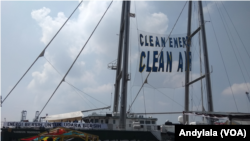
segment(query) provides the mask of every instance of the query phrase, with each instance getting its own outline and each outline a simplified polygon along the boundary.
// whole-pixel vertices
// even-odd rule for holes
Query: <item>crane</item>
[[[26,119],[27,111],[25,110],[24,109],[21,113],[21,122],[25,121]]]
[[[39,115],[39,111],[36,111],[34,120],[32,121],[34,122],[38,122]]]

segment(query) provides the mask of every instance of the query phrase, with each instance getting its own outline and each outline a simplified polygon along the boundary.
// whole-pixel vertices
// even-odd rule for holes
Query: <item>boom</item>
[[[98,110],[106,109],[110,109],[111,106],[107,106],[109,107],[106,107],[94,109],[81,111],[82,112],[86,112]]]

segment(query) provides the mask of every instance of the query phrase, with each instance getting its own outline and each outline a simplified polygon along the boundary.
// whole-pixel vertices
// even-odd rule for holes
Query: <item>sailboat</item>
[[[149,117],[144,117],[142,114],[128,113],[127,109],[127,81],[129,80],[128,67],[128,53],[129,33],[130,5],[130,1],[124,1],[123,4],[120,28],[119,44],[119,48],[117,61],[116,72],[116,83],[113,113],[109,114],[101,114],[93,113],[90,115],[82,118],[85,123],[91,123],[110,124],[107,126],[108,130],[94,130],[89,132],[94,132],[100,135],[100,136],[108,133],[113,134],[118,134],[113,137],[111,135],[107,138],[112,139],[118,139],[114,137],[118,136],[126,136],[130,135],[131,139],[135,138],[136,134],[140,134],[140,136],[149,135],[153,135],[153,138],[157,140],[161,140],[160,134],[161,132],[160,127],[156,125],[157,118]],[[164,123],[165,129],[162,125],[162,129],[164,128],[167,132],[171,131],[169,129],[170,127],[173,134],[174,132],[174,125],[166,125],[166,127]],[[121,103],[119,104],[120,79],[122,79],[121,90],[122,90],[121,95]],[[8,134],[7,129],[2,129],[2,133],[6,135]],[[210,105],[209,112],[214,112],[212,107],[214,106]],[[207,67],[206,74],[210,73],[209,67]],[[192,35],[189,27],[188,37]],[[198,30],[204,30],[203,24]],[[201,79],[205,78],[208,79],[209,74],[208,76],[203,76]],[[39,56],[39,57],[44,55],[43,51]],[[187,81],[186,80],[185,85],[191,82]],[[190,110],[186,109],[184,110],[187,112]],[[118,110],[119,106],[120,104],[120,111]],[[148,136],[145,137],[149,140]],[[206,66],[209,66],[208,62]],[[121,71],[121,65],[123,66]],[[186,71],[186,75],[189,73]],[[209,95],[212,95],[211,91]],[[212,105],[211,98],[211,97],[210,102]],[[188,103],[184,104],[188,106]],[[15,130],[21,130],[20,128]],[[32,130],[31,128],[26,130]],[[209,85],[210,82],[206,84]],[[122,55],[120,54],[125,53]],[[133,14],[130,15],[133,16]],[[123,63],[120,62],[123,61]],[[187,118],[184,119],[187,120]],[[168,122],[165,123],[168,124]],[[204,19],[203,22],[204,24]],[[204,31],[203,32],[205,35]],[[207,56],[209,55],[204,55]]]

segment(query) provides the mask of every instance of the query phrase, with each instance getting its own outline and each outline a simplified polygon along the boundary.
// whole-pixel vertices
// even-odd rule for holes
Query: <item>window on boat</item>
[[[105,123],[108,124],[108,119],[105,119]]]
[[[140,124],[144,124],[144,121],[140,121]]]
[[[150,121],[146,121],[146,124],[150,124]]]
[[[93,119],[90,119],[90,122],[93,123]]]
[[[103,123],[103,120],[101,120],[101,123]]]
[[[95,119],[95,123],[98,123],[99,122],[98,119]]]
[[[155,124],[155,121],[152,121],[152,124]]]
[[[115,124],[115,120],[113,120],[113,124]]]

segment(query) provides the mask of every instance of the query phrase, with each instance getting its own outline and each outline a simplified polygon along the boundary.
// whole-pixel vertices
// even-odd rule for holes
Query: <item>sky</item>
[[[250,104],[245,93],[250,87],[250,50],[248,46],[250,42],[250,17],[250,2],[206,1],[203,5],[207,42],[208,47],[209,63],[212,69],[211,77],[214,111],[221,112],[250,112]],[[46,50],[44,56],[39,58],[22,80],[3,103],[1,109],[1,120],[12,121],[19,121],[22,109],[27,111],[27,119],[32,121],[36,111],[40,111],[56,88],[95,27],[111,1],[84,1]],[[56,33],[78,4],[78,1],[1,1],[1,95],[3,100],[9,92]],[[113,106],[115,71],[108,69],[107,65],[117,58],[121,10],[122,2],[114,1],[98,27],[74,65],[65,80],[85,93],[79,92],[67,83],[63,82],[41,114],[41,116],[58,114],[109,106]],[[147,1],[131,1],[131,13],[135,13],[136,17],[130,19],[130,33],[129,66],[128,71],[132,77],[128,84],[127,106],[131,105],[140,87],[136,82],[140,77],[138,70],[140,54],[138,40],[138,33],[142,32],[155,35],[168,35],[174,26],[172,35],[185,35],[187,31],[187,16],[188,4],[184,7],[186,1],[159,1],[155,2]],[[164,81],[171,82],[162,87],[157,87],[164,82],[163,78],[155,78],[153,72],[150,80],[139,94],[131,108],[131,112],[182,112],[184,108],[184,72],[177,72],[175,66],[172,74],[164,73],[172,78]],[[198,33],[192,40],[192,68],[190,79],[193,80],[200,76]],[[190,110],[201,110],[201,86],[200,81],[190,86]],[[145,115],[146,117],[151,116],[158,118],[158,124],[164,123],[167,119],[176,123],[179,115]],[[196,0],[193,4],[192,17],[192,32],[198,27],[198,5]],[[205,86],[203,80],[204,106],[207,111]],[[173,52],[174,60],[173,65],[178,63],[178,52]],[[95,111],[99,113],[112,112],[112,108],[108,110]],[[176,25],[174,25],[180,13],[182,13]],[[197,116],[190,119],[195,121]],[[204,64],[202,68],[204,75]]]

